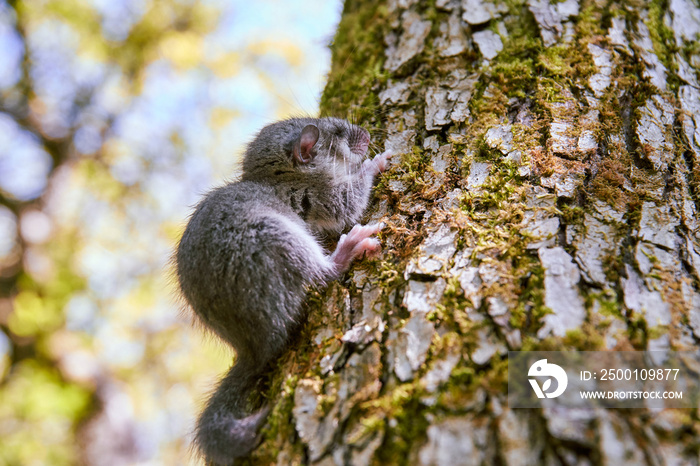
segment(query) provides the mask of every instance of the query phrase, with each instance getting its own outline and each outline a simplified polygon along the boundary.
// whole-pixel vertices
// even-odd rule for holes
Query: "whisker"
[[[337,183],[336,174],[337,169],[336,162],[336,158],[334,157],[332,158],[333,162],[333,181],[335,185]],[[329,147],[329,151],[328,151],[332,156],[332,150],[334,139],[334,137],[331,137]]]

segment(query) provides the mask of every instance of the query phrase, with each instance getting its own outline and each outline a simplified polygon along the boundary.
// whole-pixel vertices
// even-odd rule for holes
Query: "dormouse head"
[[[364,129],[339,118],[293,118],[271,124],[263,128],[254,140],[249,145],[244,156],[242,180],[274,181],[275,177],[286,177],[296,172],[306,172],[323,171],[333,176],[347,176],[356,172],[366,157],[370,140],[369,133]]]

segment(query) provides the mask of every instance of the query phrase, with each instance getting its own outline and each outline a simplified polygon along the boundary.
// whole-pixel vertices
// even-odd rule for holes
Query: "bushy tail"
[[[232,463],[235,458],[247,456],[258,443],[258,430],[265,420],[269,412],[269,408],[264,408],[250,415],[246,415],[246,406],[248,397],[264,368],[240,358],[238,362],[233,366],[222,380],[214,393],[209,400],[205,409],[198,420],[195,437],[196,444],[208,462],[212,462],[218,465],[227,465]]]

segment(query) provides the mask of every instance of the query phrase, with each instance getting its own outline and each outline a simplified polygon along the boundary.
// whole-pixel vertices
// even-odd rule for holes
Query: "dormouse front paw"
[[[373,160],[376,164],[380,172],[385,172],[389,165],[389,160],[393,155],[393,151],[388,150],[381,154],[376,156]]]
[[[334,252],[331,257],[336,266],[337,272],[343,272],[347,270],[354,259],[360,259],[364,257],[376,257],[382,249],[378,239],[371,237],[376,234],[384,227],[383,223],[370,225],[355,225],[348,234],[342,235]]]
[[[365,160],[364,165],[365,170],[369,172],[373,177],[380,173],[386,171],[389,165],[389,160],[392,156],[394,152],[388,150],[376,156],[370,160]]]

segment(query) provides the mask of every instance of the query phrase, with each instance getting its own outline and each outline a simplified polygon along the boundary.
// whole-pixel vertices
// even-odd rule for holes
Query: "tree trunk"
[[[284,464],[513,464],[699,464],[698,411],[601,410],[556,412],[545,409],[511,410],[507,404],[507,350],[595,350],[698,349],[700,338],[700,242],[696,212],[700,171],[700,91],[698,86],[700,10],[692,0],[605,2],[601,1],[487,0],[384,1],[348,0],[333,46],[333,66],[322,102],[323,113],[351,117],[372,130],[374,142],[396,151],[393,167],[380,180],[366,221],[386,221],[381,259],[357,264],[345,279],[311,295],[309,323],[270,381],[266,396],[274,406],[262,444],[251,461]]]

